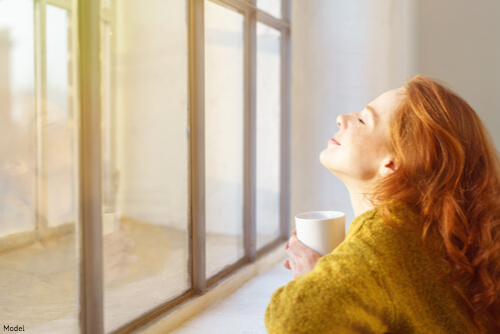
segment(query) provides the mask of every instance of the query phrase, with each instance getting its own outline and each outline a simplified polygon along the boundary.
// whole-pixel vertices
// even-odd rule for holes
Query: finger
[[[293,254],[298,255],[300,250],[300,246],[304,245],[294,236],[290,237],[288,244],[287,253],[288,254],[290,254],[290,252]]]
[[[289,246],[287,250],[286,251],[288,255],[291,259],[296,259],[304,257],[313,257],[317,255],[318,255],[315,251],[311,249],[298,240],[296,237],[292,237],[289,242]]]
[[[289,267],[292,272],[294,272],[296,268],[296,264],[292,258],[290,258],[288,262]]]
[[[300,259],[304,256],[304,250],[301,248],[304,247],[301,243],[290,243],[290,244],[289,248],[285,251],[290,261],[292,267],[292,262],[296,262],[301,260]]]
[[[295,243],[299,241],[297,237],[295,236],[291,236],[289,239],[288,244],[289,242],[289,246],[293,243]]]

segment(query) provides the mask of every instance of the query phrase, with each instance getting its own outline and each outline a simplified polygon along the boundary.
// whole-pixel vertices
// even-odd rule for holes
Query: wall
[[[498,130],[500,123],[500,114],[498,98],[500,87],[500,2],[496,0],[485,0],[478,2],[463,0],[419,0],[416,15],[418,26],[416,38],[416,53],[417,67],[420,72],[439,79],[446,83],[469,102],[486,124],[496,143],[496,147],[500,149],[500,134]]]
[[[354,218],[348,192],[341,182],[320,164],[318,157],[328,141],[338,130],[335,118],[340,114],[359,111],[369,102],[385,91],[397,87],[414,73],[413,65],[413,18],[411,14],[413,2],[388,0],[381,1],[359,0],[361,1],[318,0],[314,1],[293,1],[292,6],[292,89],[291,144],[292,149],[291,174],[291,216],[304,211],[326,209],[346,211],[348,223]]]

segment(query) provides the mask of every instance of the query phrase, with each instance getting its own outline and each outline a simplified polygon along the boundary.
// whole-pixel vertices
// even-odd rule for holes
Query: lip
[[[339,146],[342,145],[334,138],[330,138],[332,139],[329,139],[328,143],[331,144]]]

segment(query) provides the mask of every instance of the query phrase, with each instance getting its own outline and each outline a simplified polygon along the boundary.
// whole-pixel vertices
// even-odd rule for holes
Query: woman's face
[[[402,89],[395,89],[381,95],[359,112],[342,115],[336,119],[340,130],[328,141],[327,148],[320,153],[320,160],[322,164],[338,177],[347,185],[353,181],[369,182],[386,173],[390,173],[395,167],[387,148],[387,144],[389,136],[389,121],[401,98]]]

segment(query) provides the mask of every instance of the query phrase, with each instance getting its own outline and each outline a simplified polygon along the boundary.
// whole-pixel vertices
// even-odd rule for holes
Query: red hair
[[[473,109],[457,94],[425,76],[419,75],[407,82],[404,87],[403,97],[391,120],[390,129],[389,149],[393,155],[397,168],[394,173],[380,180],[373,190],[372,200],[376,203],[383,203],[389,198],[407,203],[421,215],[423,241],[430,233],[438,235],[445,250],[444,259],[449,269],[446,276],[465,301],[472,320],[481,331],[477,318],[484,314],[492,321],[495,332],[500,332],[500,160],[486,129]]]

